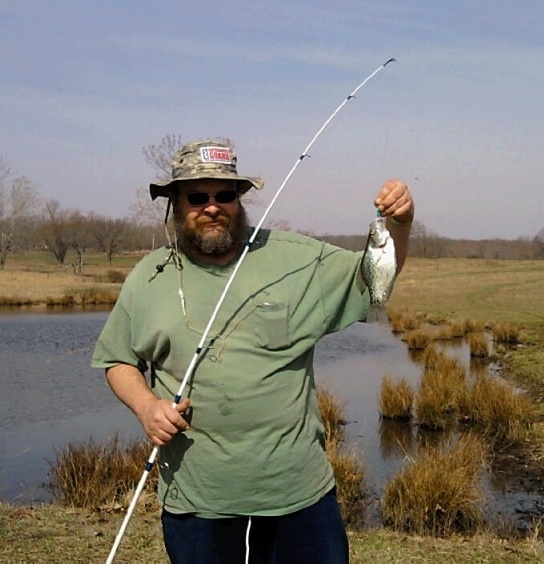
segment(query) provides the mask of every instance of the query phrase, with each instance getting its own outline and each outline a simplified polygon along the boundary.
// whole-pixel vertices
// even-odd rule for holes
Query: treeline
[[[91,213],[65,209],[55,200],[44,200],[33,183],[24,176],[13,178],[8,163],[0,157],[0,268],[4,267],[9,254],[17,251],[42,250],[51,253],[58,264],[63,266],[69,254],[76,272],[82,272],[84,255],[90,251],[104,253],[110,262],[115,255],[126,252],[150,250],[165,243],[164,224],[165,206],[158,202],[151,202],[147,190],[142,189],[135,191],[135,200],[125,218],[113,218]],[[432,232],[421,222],[415,221],[412,230],[409,254],[414,257],[431,258],[441,258],[526,259],[544,259],[544,226],[533,238],[476,240],[446,238]],[[159,172],[159,178],[166,178],[173,155],[181,143],[181,136],[168,135],[157,145],[151,145],[144,149],[145,160]],[[366,244],[366,234],[356,235],[311,234],[318,238],[351,250],[362,250]],[[248,206],[257,204],[250,194],[243,199]],[[279,229],[289,229],[289,224],[279,221],[273,226]]]
[[[512,260],[544,260],[544,227],[534,238],[520,238],[512,240],[498,238],[479,240],[446,238],[431,232],[422,223],[415,221],[410,238],[409,256],[421,258],[470,258]],[[366,235],[324,235],[319,238],[338,246],[352,250],[362,249],[366,244]]]
[[[77,210],[62,210],[57,202],[47,202],[40,214],[22,216],[8,225],[9,229],[0,233],[4,235],[0,240],[0,268],[3,268],[10,253],[17,252],[41,250],[52,254],[56,263],[63,265],[69,256],[75,272],[79,273],[83,271],[84,257],[87,252],[103,252],[110,263],[114,256],[124,252],[148,250],[163,244],[164,231],[159,224],[152,225],[138,223],[132,218],[111,218],[92,213],[85,214]]]
[[[76,273],[83,272],[84,257],[87,252],[102,252],[110,263],[115,256],[123,253],[149,251],[165,243],[164,224],[159,221],[152,222],[144,221],[133,215],[122,218],[113,218],[91,213],[85,214],[77,210],[63,210],[57,201],[48,201],[37,212],[0,219],[0,268],[3,268],[10,253],[15,252],[40,250],[51,253],[56,263],[64,265],[68,255]],[[496,239],[483,240],[451,239],[428,233],[422,225],[416,223],[411,237],[409,256],[424,258],[472,258],[514,260],[544,260],[544,237],[536,236],[532,239],[518,239],[514,240]],[[311,234],[317,238],[353,251],[364,249],[367,235],[327,235]]]

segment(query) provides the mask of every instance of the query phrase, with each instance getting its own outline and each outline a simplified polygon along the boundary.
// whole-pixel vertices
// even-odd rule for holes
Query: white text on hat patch
[[[217,162],[217,163],[230,164],[231,162],[230,150],[228,148],[220,147],[201,147],[200,150],[201,158],[202,162],[206,162],[210,163]]]

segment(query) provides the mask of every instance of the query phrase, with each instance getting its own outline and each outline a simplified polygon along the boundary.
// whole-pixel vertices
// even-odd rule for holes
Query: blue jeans
[[[273,517],[252,517],[249,526],[249,563],[254,564],[342,564],[349,562],[349,552],[347,538],[335,494],[333,490],[312,506],[288,515]],[[202,519],[189,514],[176,515],[163,510],[162,519],[164,539],[167,552],[173,564],[244,564],[246,560],[246,537],[249,521],[249,517],[239,517],[219,519]]]

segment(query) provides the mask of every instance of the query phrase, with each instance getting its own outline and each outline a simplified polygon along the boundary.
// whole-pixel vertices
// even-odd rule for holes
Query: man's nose
[[[204,211],[207,215],[214,216],[219,215],[222,211],[211,197],[208,203],[204,209]]]

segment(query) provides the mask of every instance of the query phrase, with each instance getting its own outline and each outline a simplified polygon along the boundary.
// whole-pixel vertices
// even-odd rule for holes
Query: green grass
[[[389,305],[396,310],[406,308],[413,312],[421,312],[446,319],[468,319],[490,321],[507,321],[512,323],[537,324],[544,324],[544,261],[506,261],[475,259],[409,259],[397,281]]]

